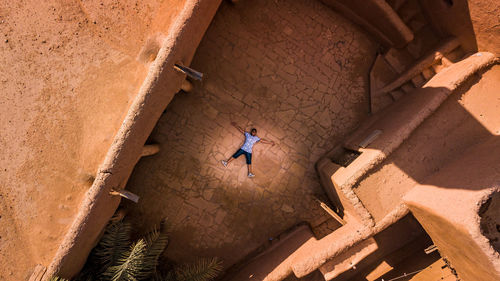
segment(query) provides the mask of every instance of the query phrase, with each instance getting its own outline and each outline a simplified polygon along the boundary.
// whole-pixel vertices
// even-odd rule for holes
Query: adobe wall
[[[470,14],[478,46],[478,51],[486,51],[494,53],[498,58],[500,55],[500,28],[498,16],[500,13],[500,4],[495,0],[469,0],[469,6]]]
[[[498,17],[500,13],[500,6],[496,0],[461,0],[447,1],[425,0],[419,0],[430,19],[435,29],[443,35],[448,35],[457,37],[461,42],[462,47],[468,52],[483,51],[487,51],[493,53],[498,57],[500,54],[500,29]]]
[[[371,35],[375,37],[383,45],[388,46],[403,47],[414,38],[412,31],[405,25],[397,14],[385,0],[320,0],[337,11],[341,14],[355,23],[360,25]]]
[[[458,273],[461,280],[498,280],[500,276],[500,263],[497,240],[500,231],[497,227],[500,223],[497,207],[498,201],[500,166],[495,152],[500,150],[500,117],[498,113],[498,87],[500,87],[500,66],[496,65],[482,75],[481,79],[461,96],[458,103],[471,118],[456,118],[452,111],[448,110],[447,121],[452,126],[447,134],[460,136],[454,142],[461,141],[468,145],[460,148],[442,150],[454,152],[452,157],[448,155],[448,160],[435,169],[434,174],[422,180],[404,197],[404,201],[432,239],[443,257],[447,258]],[[441,141],[453,142],[453,140],[434,134],[434,141],[438,146]],[[463,129],[476,123],[476,130],[469,131],[475,138],[467,140],[470,135]],[[452,116],[463,124],[453,127]],[[434,126],[445,129],[440,123],[435,122]]]
[[[154,61],[163,41],[168,43],[162,52],[171,54],[168,59],[189,62],[219,2],[204,6],[206,14],[197,14],[198,19],[190,21],[191,29],[179,36],[192,12],[200,7],[200,1],[150,1],[133,4],[104,1],[63,2],[57,1],[30,1],[13,5],[6,2],[1,4],[2,18],[0,27],[4,38],[0,47],[2,52],[0,68],[4,93],[0,99],[2,131],[0,142],[2,174],[0,178],[0,235],[2,239],[0,251],[0,280],[21,280],[27,278],[36,264],[49,265],[56,255],[60,260],[53,263],[52,269],[62,269],[69,277],[81,266],[96,237],[117,206],[119,199],[106,196],[110,188],[123,186],[133,166],[139,157],[129,149],[123,148],[128,140],[132,140],[134,151],[139,151],[161,112],[178,89],[185,76],[171,73],[174,83],[168,87],[162,84],[165,99],[156,102],[156,110],[146,117],[140,132],[134,132],[130,125],[136,122],[145,103],[136,93],[151,93],[151,87],[140,86],[145,79],[155,85],[172,77],[160,76],[163,64]],[[179,40],[165,41],[173,20],[185,10],[185,18],[175,26]],[[176,55],[172,56],[173,46],[178,47],[180,39],[185,40]],[[112,155],[128,152],[129,158],[117,159]],[[76,245],[78,249],[70,259],[63,259]],[[91,211],[99,212],[96,218],[87,214]],[[106,197],[105,201],[94,200],[101,195]],[[97,171],[108,153],[107,162]]]
[[[445,1],[425,0],[420,0],[421,5],[428,17],[432,25],[441,36],[453,36],[459,39],[462,48],[467,52],[474,52],[478,50],[477,45],[476,38],[472,24],[469,8],[468,0],[454,0],[452,5]]]
[[[376,220],[380,220],[396,206],[400,203],[402,196],[416,184],[424,182],[427,177],[437,171],[444,165],[457,156],[457,152],[462,151],[475,144],[492,136],[492,129],[499,122],[495,120],[497,114],[494,109],[500,106],[495,89],[499,86],[500,80],[495,78],[500,74],[498,65],[494,67],[482,75],[481,81],[479,75],[471,78],[457,89],[432,115],[413,131],[409,138],[370,173],[365,176],[356,187],[355,192]],[[422,95],[438,91],[439,87],[429,87],[421,90],[418,94]]]
[[[373,218],[377,222],[384,220],[386,216],[401,204],[401,197],[417,183],[440,167],[440,163],[446,163],[455,152],[465,147],[478,136],[490,136],[491,128],[485,130],[484,125],[476,121],[477,116],[482,115],[486,118],[493,118],[497,115],[492,110],[498,102],[496,100],[494,79],[487,83],[489,90],[485,91],[483,85],[476,88],[476,94],[470,94],[473,98],[469,99],[467,104],[473,105],[472,115],[464,110],[462,105],[457,104],[457,99],[462,96],[457,86],[464,84],[465,89],[477,80],[469,80],[473,74],[496,62],[492,53],[479,53],[469,57],[434,76],[422,89],[414,91],[391,105],[384,111],[374,115],[359,127],[341,146],[354,148],[376,130],[381,130],[381,134],[365,148],[360,148],[361,153],[348,167],[341,167],[337,165],[318,163],[318,167],[325,188],[329,193],[333,193],[332,184],[325,184],[325,180],[329,174],[343,205],[348,200],[342,200],[345,196],[367,223]],[[456,99],[446,101],[446,108],[440,109],[432,115],[451,94],[457,90]],[[497,74],[496,68],[486,74],[491,77]],[[477,106],[482,100],[485,105]],[[443,146],[448,153],[442,153]],[[330,166],[336,167],[333,169],[324,169]],[[322,161],[328,163],[328,159]]]
[[[150,67],[149,72],[130,108],[97,174],[96,179],[81,204],[76,218],[61,244],[50,265],[44,279],[56,274],[62,277],[69,278],[75,275],[82,267],[90,251],[95,244],[102,230],[118,206],[120,198],[109,195],[110,190],[124,187],[135,165],[141,156],[143,146],[161,114],[173,97],[180,89],[182,82],[186,76],[173,69],[175,63],[189,64],[203,35],[219,5],[220,1],[206,1],[192,0],[186,2],[182,10],[171,25],[158,53]]]
[[[500,142],[492,136],[492,138],[468,151],[464,157],[458,159],[430,178],[431,184],[418,185],[404,198],[407,205],[437,246],[441,255],[449,260],[461,279],[465,281],[482,280],[500,280],[500,262],[498,250],[485,235],[485,229],[481,225],[482,208],[488,210],[488,206],[482,207],[491,195],[499,192],[498,183],[498,162],[492,151],[500,150]],[[465,183],[465,187],[459,188],[456,187]],[[498,221],[498,217],[493,217]]]
[[[109,8],[94,2],[66,1],[26,1],[18,2],[4,1],[0,3],[2,40],[0,47],[0,71],[2,78],[2,94],[0,98],[0,116],[1,124],[0,149],[1,153],[0,202],[2,219],[0,223],[0,280],[23,280],[37,263],[48,264],[76,214],[78,206],[93,181],[98,165],[101,164],[128,109],[148,71],[148,63],[137,61],[138,50],[144,44],[150,25],[155,22],[154,15],[138,12],[148,7],[154,10],[159,6],[161,1],[152,0],[143,2],[137,7],[115,4],[114,11],[119,11],[112,21],[103,21],[96,16]],[[132,26],[136,31],[133,37],[124,36],[130,32],[123,26]]]

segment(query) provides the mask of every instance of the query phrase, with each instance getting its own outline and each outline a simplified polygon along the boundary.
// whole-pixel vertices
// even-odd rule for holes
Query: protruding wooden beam
[[[433,244],[433,245],[430,246],[425,249],[424,251],[426,254],[430,254],[435,251],[438,250],[437,246]]]
[[[321,207],[329,214],[338,222],[342,225],[344,225],[347,223],[337,214],[327,205],[323,202],[318,199],[316,199],[320,204]]]
[[[174,66],[174,69],[196,80],[201,81],[203,77],[203,73],[197,71],[189,67],[185,66],[180,63],[176,63]]]
[[[193,88],[193,86],[191,82],[187,80],[183,80],[182,84],[181,85],[181,90],[182,90],[186,92],[190,92]]]
[[[375,140],[382,132],[381,130],[374,130],[371,134],[364,139],[359,145],[360,148],[365,148]]]
[[[137,195],[133,193],[126,190],[122,190],[118,191],[113,190],[108,193],[111,195],[116,196],[120,196],[127,199],[132,201],[136,203],[138,203],[140,197]]]
[[[160,150],[160,148],[158,144],[152,144],[150,145],[145,145],[143,148],[142,152],[141,157],[150,156],[155,154],[159,152]]]

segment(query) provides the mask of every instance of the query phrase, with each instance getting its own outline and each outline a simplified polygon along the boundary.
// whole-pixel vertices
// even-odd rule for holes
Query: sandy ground
[[[0,80],[2,91],[0,105],[0,280],[24,280],[36,264],[48,265],[71,222],[84,193],[92,183],[94,175],[124,117],[130,103],[144,79],[149,61],[154,58],[159,32],[167,29],[170,19],[179,9],[178,1],[164,1],[162,6],[161,1],[65,1],[3,1],[0,5]]]
[[[306,221],[315,226],[330,219],[314,199],[325,197],[314,169],[315,161],[368,115],[368,70],[374,58],[376,45],[356,27],[318,1],[242,1],[236,5],[223,2],[197,51],[192,66],[206,75],[203,83],[195,83],[194,92],[177,94],[158,123],[150,141],[161,144],[160,154],[140,160],[126,188],[141,196],[139,204],[127,203],[130,217],[138,227],[137,232],[146,231],[166,216],[172,224],[171,243],[167,251],[168,256],[177,261],[191,260],[199,256],[220,256],[228,266],[240,260],[250,252],[281,232],[301,221]],[[243,158],[238,158],[226,170],[219,161],[233,155],[245,138],[229,124],[232,120],[246,128],[257,127],[259,136],[275,141],[276,147],[257,143],[253,157],[255,178],[248,179]],[[332,223],[325,228],[330,232],[339,225]]]

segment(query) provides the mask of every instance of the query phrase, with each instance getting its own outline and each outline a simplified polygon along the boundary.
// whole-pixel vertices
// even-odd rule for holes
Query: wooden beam
[[[143,148],[141,155],[141,157],[150,156],[155,154],[159,152],[160,150],[160,148],[158,144],[152,144],[150,145],[145,145]]]
[[[197,71],[189,67],[185,66],[180,63],[176,63],[174,66],[174,69],[196,80],[201,81],[203,77],[203,73]]]
[[[321,200],[316,199],[320,204],[321,207],[337,221],[342,225],[344,225],[347,223],[337,214],[327,205],[323,202],[319,201]]]
[[[187,80],[183,80],[182,84],[181,85],[181,90],[183,90],[185,92],[190,92],[193,88],[193,86],[191,82]]]
[[[138,203],[140,197],[137,195],[131,192],[124,190],[117,191],[113,190],[108,193],[111,195],[116,196],[120,196],[127,199],[132,201],[136,203]]]

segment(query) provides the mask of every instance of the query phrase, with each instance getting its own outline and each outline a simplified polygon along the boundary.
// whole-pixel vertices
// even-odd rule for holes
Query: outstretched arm
[[[232,125],[242,133],[244,134],[245,133],[244,129],[243,129],[239,126],[235,123],[237,122],[232,121],[234,122],[231,122],[231,126]]]
[[[275,144],[275,142],[273,141],[261,138],[262,139],[258,142],[265,144],[271,144],[273,147]]]

